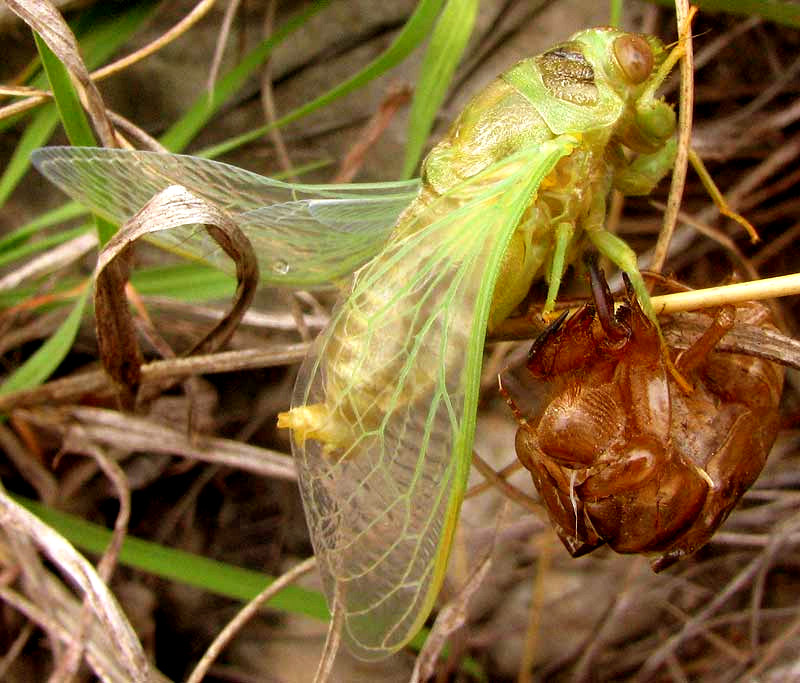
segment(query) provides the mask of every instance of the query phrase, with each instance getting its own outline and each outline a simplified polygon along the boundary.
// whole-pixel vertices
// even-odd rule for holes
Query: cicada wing
[[[38,149],[31,156],[32,162],[44,175],[71,196],[116,222],[125,220],[141,208],[152,196],[170,185],[179,184],[234,214],[259,209],[269,204],[296,201],[300,199],[363,199],[397,197],[405,204],[415,195],[420,183],[416,180],[393,182],[336,185],[326,184],[321,185],[288,183],[257,174],[235,166],[195,156],[145,151],[104,148],[57,146]]]
[[[32,155],[33,162],[42,173],[67,194],[109,220],[120,223],[131,217],[156,194],[171,185],[181,185],[230,212],[253,243],[260,260],[262,279],[277,284],[308,287],[330,283],[363,263],[381,249],[391,228],[402,210],[415,196],[419,186],[418,181],[345,185],[308,185],[285,183],[226,164],[196,157],[143,151],[79,147],[51,147],[38,150]],[[188,257],[202,260],[224,269],[230,269],[230,261],[205,231],[194,226],[158,233],[152,240],[164,247]]]
[[[249,239],[258,259],[262,282],[284,286],[311,288],[337,282],[364,264],[383,248],[397,218],[411,199],[403,196],[383,198],[303,200],[274,204],[237,215],[237,224]],[[184,226],[170,231],[158,233],[158,245],[190,258],[199,258],[222,270],[232,272],[232,262],[207,232],[194,226]],[[325,205],[322,217],[317,216],[320,203]]]
[[[470,465],[484,337],[499,264],[511,235],[543,178],[572,147],[575,139],[565,136],[534,150],[526,150],[437,200],[412,221],[399,223],[384,251],[354,275],[348,295],[317,342],[298,378],[293,404],[317,416],[319,431],[294,436],[293,443],[305,510],[329,603],[343,606],[345,639],[358,657],[377,660],[402,647],[416,633],[429,614],[443,578]]]

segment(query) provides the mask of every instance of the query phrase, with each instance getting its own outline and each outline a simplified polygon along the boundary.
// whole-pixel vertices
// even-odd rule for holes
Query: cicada
[[[729,307],[718,314],[698,313],[706,332],[688,341],[688,329],[679,315],[667,320],[670,338],[687,341],[687,348],[676,356],[675,365],[691,389],[683,387],[665,361],[663,341],[658,329],[644,314],[632,291],[617,311],[601,271],[590,266],[594,304],[585,306],[566,322],[560,319],[538,338],[531,349],[527,365],[532,377],[507,398],[520,423],[515,441],[519,461],[529,470],[555,529],[570,554],[578,557],[606,543],[619,553],[643,553],[657,572],[706,544],[762,470],[778,432],[780,400],[784,376],[783,368],[767,360],[731,353],[715,353],[716,342],[734,325],[750,325],[776,332],[767,307],[757,303]],[[521,411],[518,405],[533,399],[534,409]]]
[[[329,323],[300,370],[290,412],[280,415],[280,425],[290,429],[307,520],[329,602],[344,615],[344,638],[358,657],[375,660],[397,650],[412,638],[430,613],[443,579],[470,466],[485,335],[516,309],[535,280],[548,281],[545,314],[552,309],[565,268],[590,242],[630,276],[644,309],[654,318],[632,249],[604,229],[607,196],[614,187],[626,194],[648,194],[672,166],[675,154],[675,114],[655,93],[682,53],[681,43],[669,52],[658,39],[611,28],[587,29],[537,56],[518,63],[475,96],[423,163],[421,182],[332,188],[282,184],[224,165],[189,157],[109,150],[48,149],[36,154],[36,166],[69,194],[115,220],[129,216],[155,192],[177,182],[229,209],[256,245],[268,282],[307,286],[335,280],[352,271]],[[209,259],[213,246],[186,232],[171,246]]]

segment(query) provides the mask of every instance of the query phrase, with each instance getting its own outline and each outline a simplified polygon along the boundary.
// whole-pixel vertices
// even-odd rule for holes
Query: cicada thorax
[[[469,183],[463,194],[457,186],[442,196],[425,184],[418,198],[401,217],[390,239],[393,245],[353,277],[326,341],[324,365],[325,402],[333,419],[342,425],[358,425],[358,433],[377,431],[392,413],[404,409],[412,413],[416,404],[429,401],[431,393],[459,383],[459,376],[447,377],[467,346],[472,316],[467,311],[443,321],[437,313],[451,284],[441,269],[429,264],[443,263],[454,264],[481,251],[469,229],[458,220],[458,210],[481,189]],[[575,191],[573,181],[580,176],[585,189],[593,183],[607,188],[611,178],[602,156],[591,146],[564,158],[548,176],[522,217],[504,257],[489,317],[489,330],[510,314],[525,296],[534,280],[542,276],[553,253],[553,222],[560,221],[579,226],[591,213],[595,194],[587,189]],[[415,236],[434,222],[444,223],[440,241],[415,244]],[[422,327],[443,326],[439,333],[421,335]],[[412,429],[406,436],[410,439],[423,437]],[[404,378],[402,391],[397,389],[399,376]],[[568,257],[576,257],[578,240]],[[417,347],[416,340],[425,339],[425,344]],[[409,354],[415,354],[414,362],[409,362]],[[490,178],[490,185],[500,179]],[[409,249],[400,248],[405,241]]]

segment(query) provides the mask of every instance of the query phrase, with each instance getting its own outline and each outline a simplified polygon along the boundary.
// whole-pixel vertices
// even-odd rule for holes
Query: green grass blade
[[[131,275],[131,283],[141,296],[164,296],[187,303],[229,299],[235,294],[237,282],[234,277],[212,267],[189,262],[169,266],[135,270]]]
[[[45,228],[62,223],[82,215],[86,215],[86,210],[75,202],[70,202],[54,210],[49,211],[24,225],[12,231],[0,239],[0,267],[13,263],[45,249],[63,243],[92,227],[86,226],[71,230],[60,230],[55,234],[33,242],[28,242],[31,238]],[[21,288],[17,287],[11,292],[0,292],[0,310],[19,303],[29,296],[33,296],[38,291],[34,288]]]
[[[10,250],[15,249],[41,230],[88,213],[86,210],[76,202],[70,202],[40,216],[0,238],[0,259]]]
[[[78,331],[83,313],[86,307],[91,288],[87,287],[77,301],[69,315],[54,334],[31,356],[18,368],[12,373],[0,387],[0,394],[4,394],[38,385],[50,376],[60,364],[69,351]]]
[[[87,67],[91,69],[106,61],[139,28],[155,7],[155,2],[141,2],[132,4],[121,13],[117,7],[115,12],[106,15],[90,13],[88,20],[95,16],[99,17],[92,27],[92,32],[80,37],[82,52]],[[52,134],[59,120],[55,105],[51,103],[43,106],[34,113],[0,179],[0,207],[4,204],[8,197],[28,170],[30,153],[45,144]],[[13,117],[8,120],[0,123],[0,131],[21,118]],[[34,80],[37,87],[46,87],[46,79],[42,73],[42,78]]]
[[[203,93],[182,118],[173,124],[160,139],[161,143],[170,150],[176,152],[182,151],[220,108],[226,102],[245,84],[247,80],[264,62],[271,55],[272,50],[303,25],[314,15],[329,4],[331,0],[316,0],[305,10],[295,15],[279,28],[266,40],[245,56],[239,64],[219,79],[211,93]]]
[[[152,574],[237,600],[249,601],[274,581],[274,577],[258,572],[241,568],[133,537],[126,536],[119,557],[120,563]],[[16,501],[25,507],[83,551],[100,554],[105,551],[111,538],[111,532],[100,526],[19,496],[13,496]],[[294,586],[288,586],[266,604],[270,607],[308,616],[320,620],[329,620],[329,613],[324,599],[319,593]]]
[[[410,178],[414,173],[433,125],[435,117],[442,103],[455,71],[470,37],[473,29],[478,4],[477,0],[448,0],[434,30],[422,65],[410,111],[408,134],[402,178]]]
[[[610,0],[609,15],[609,26],[617,27],[621,27],[622,13],[623,8],[622,5],[622,0]]]
[[[33,151],[42,146],[50,137],[58,124],[59,116],[54,104],[49,104],[35,113],[32,120],[26,127],[13,153],[0,178],[0,206],[2,206],[27,172],[30,165],[30,156]]]
[[[259,138],[271,129],[286,125],[323,107],[335,100],[346,95],[385,73],[405,59],[428,35],[435,21],[443,0],[421,0],[416,9],[396,38],[386,51],[353,76],[312,101],[294,110],[273,123],[263,126],[231,139],[223,144],[204,150],[205,155],[213,158]]]
[[[69,140],[74,146],[96,146],[97,142],[66,68],[41,38],[38,34],[34,33],[34,37],[62,124]],[[105,244],[117,230],[109,221],[99,217],[95,217],[95,225],[100,244]]]
[[[44,67],[63,127],[71,144],[78,146],[96,146],[97,142],[76,92],[73,86],[66,68],[41,38],[38,33],[34,33],[34,39]]]
[[[201,303],[217,300],[227,301],[234,295],[236,288],[236,278],[212,267],[192,262],[183,262],[178,264],[134,270],[131,275],[131,283],[142,296],[152,296],[167,297],[179,302],[190,303]],[[54,296],[53,300],[43,303],[39,309],[43,311],[70,304],[78,298],[79,294],[72,293],[83,281],[77,277],[65,277],[48,291]],[[34,285],[20,287],[0,293],[0,310],[4,310],[20,304],[41,291]]]
[[[395,40],[389,48],[361,71],[316,99],[302,106],[275,122],[276,127],[290,123],[365,85],[403,61],[429,34],[441,6],[443,0],[421,0],[416,9]]]
[[[60,231],[34,242],[27,242],[20,244],[14,248],[3,251],[0,251],[0,267],[2,267],[28,257],[32,255],[64,243],[81,235],[86,232],[89,226],[85,225],[79,227]]]

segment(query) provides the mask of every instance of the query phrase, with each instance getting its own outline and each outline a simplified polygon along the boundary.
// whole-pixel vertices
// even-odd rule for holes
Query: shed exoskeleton
[[[749,324],[775,330],[767,307],[756,303],[731,307],[718,313],[701,313],[707,331],[676,356],[675,365],[692,390],[679,385],[672,369],[667,367],[659,331],[643,312],[632,290],[618,310],[596,268],[593,272],[594,305],[585,305],[567,322],[555,324],[533,344],[527,366],[533,378],[524,388],[536,396],[536,408],[528,413],[516,407],[527,399],[509,400],[520,423],[516,439],[516,451],[521,463],[529,470],[556,531],[571,555],[580,556],[606,543],[617,552],[646,554],[657,572],[705,545],[761,472],[778,431],[783,368],[760,358],[714,351],[715,344],[733,324]],[[689,334],[681,314],[665,321],[679,337]]]

